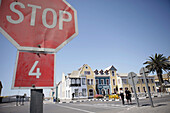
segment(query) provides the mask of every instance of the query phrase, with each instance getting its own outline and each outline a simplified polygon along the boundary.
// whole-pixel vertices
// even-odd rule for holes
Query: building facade
[[[66,75],[64,73],[62,76],[62,81],[57,84],[57,88],[54,89],[58,89],[57,94],[59,99],[71,99],[88,98],[92,98],[97,94],[105,95],[118,94],[120,90],[118,89],[123,88],[124,91],[126,87],[133,93],[134,91],[132,87],[128,82],[127,76],[128,78],[128,73],[124,73],[124,74],[117,73],[117,69],[112,65],[103,70],[102,69],[100,70],[95,69],[94,72],[91,68],[91,67],[86,64],[84,64],[84,65],[77,70],[78,71],[73,71],[73,72]],[[147,90],[144,79],[141,75],[137,74],[138,77],[138,81],[136,85],[136,92],[139,94],[148,92],[147,91]],[[147,78],[149,89],[151,93],[153,93],[157,91],[156,89],[155,80],[155,76],[153,76],[149,75]]]
[[[132,86],[128,83],[128,78],[127,80],[128,74],[129,73],[126,73],[122,74],[117,74],[118,87],[120,87],[118,88],[122,87],[124,91],[126,87],[133,93],[134,93],[134,90]],[[142,76],[138,74],[137,73],[138,79],[138,81],[136,85],[136,91],[138,94],[142,93],[146,93],[147,91],[146,84],[145,86],[145,81],[143,77],[144,76]],[[151,93],[152,93],[156,92],[155,77],[154,75],[149,75],[147,78],[148,86]]]

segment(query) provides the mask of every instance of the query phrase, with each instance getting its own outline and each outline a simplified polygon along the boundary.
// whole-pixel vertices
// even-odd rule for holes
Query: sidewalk
[[[120,113],[169,113],[170,111],[170,102],[162,102],[164,103],[160,103],[154,104],[154,107],[151,107],[148,103],[146,106],[142,106],[138,107],[137,106],[129,108],[125,111],[117,112]]]

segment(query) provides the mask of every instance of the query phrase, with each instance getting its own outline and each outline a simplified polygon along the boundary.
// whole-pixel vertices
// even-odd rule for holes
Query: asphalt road
[[[65,103],[61,104],[57,103],[58,104],[49,103],[45,103],[43,106],[43,113],[114,113],[112,112],[116,113],[120,112],[123,113],[127,113],[128,111],[132,113],[130,110],[138,112],[139,109],[143,109],[146,106],[148,106],[148,110],[151,108],[149,104],[151,104],[150,103],[149,99],[141,99],[143,100],[139,100],[140,104],[140,107],[138,108],[134,100],[132,105],[121,105],[121,102],[119,101],[104,101],[106,102],[100,101],[89,101],[85,102],[69,103]],[[15,103],[4,103],[0,104],[0,113],[29,113],[29,102],[26,102],[24,106],[15,106]],[[154,105],[156,106],[160,105],[158,109],[158,107],[152,108],[156,111],[162,107],[164,107],[165,110],[161,113],[163,113],[170,110],[170,96],[164,96],[166,97],[161,97],[153,98]],[[162,104],[163,103],[169,103],[167,104]],[[141,112],[142,113],[142,110],[140,110]],[[159,104],[160,102],[161,104]]]

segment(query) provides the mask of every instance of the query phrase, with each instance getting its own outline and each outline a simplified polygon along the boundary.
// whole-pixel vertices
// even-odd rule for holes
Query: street
[[[170,95],[162,97],[157,97],[153,98],[154,108],[150,107],[149,99],[141,99],[139,100],[140,104],[140,107],[137,107],[137,105],[134,99],[132,105],[127,105],[125,102],[125,105],[121,105],[121,102],[119,101],[98,101],[100,100],[94,101],[79,102],[71,103],[56,103],[56,104],[49,102],[44,102],[43,111],[45,113],[109,113],[113,112],[118,113],[125,113],[123,112],[130,113],[135,113],[137,112],[142,113],[146,112],[151,113],[149,112],[158,113],[169,113],[170,109]],[[25,102],[25,105],[23,106],[15,106],[15,103],[4,103],[0,104],[0,113],[29,113],[29,102]]]

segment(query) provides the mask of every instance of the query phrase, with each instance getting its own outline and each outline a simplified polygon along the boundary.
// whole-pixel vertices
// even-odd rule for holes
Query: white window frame
[[[82,96],[86,96],[86,93],[87,89],[85,88],[83,88],[82,91]],[[83,91],[84,89],[85,91],[84,93]]]
[[[86,85],[86,78],[82,78],[81,81],[82,79],[82,85]],[[84,80],[84,81],[83,82],[83,80]]]
[[[74,78],[73,80],[72,78],[71,80],[71,84],[74,84],[77,83],[76,82]],[[74,83],[73,82],[73,81],[74,79],[74,82]]]

